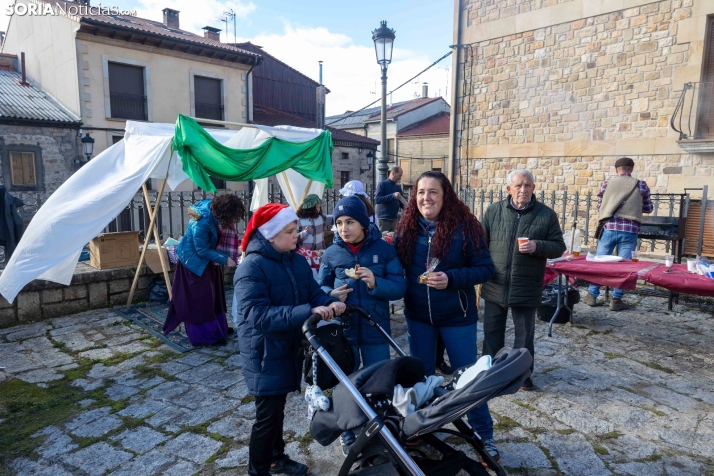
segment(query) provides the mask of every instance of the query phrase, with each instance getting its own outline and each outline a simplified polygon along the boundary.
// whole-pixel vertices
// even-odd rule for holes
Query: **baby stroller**
[[[531,355],[526,349],[518,349],[503,353],[495,359],[491,368],[478,374],[474,379],[457,389],[449,391],[442,389],[436,392],[434,399],[405,417],[394,411],[391,405],[392,393],[396,384],[410,387],[424,380],[424,365],[421,360],[408,356],[380,326],[362,308],[347,306],[346,314],[355,313],[374,326],[400,357],[363,368],[348,377],[321,344],[314,332],[320,319],[318,315],[309,316],[302,329],[310,345],[340,382],[333,390],[329,410],[315,412],[310,424],[310,433],[317,442],[326,446],[336,440],[343,431],[351,430],[359,434],[340,470],[339,476],[390,475],[398,476],[409,475],[456,475],[461,469],[473,476],[488,476],[483,465],[434,435],[442,433],[459,437],[472,446],[483,462],[499,476],[506,476],[505,470],[484,450],[483,441],[464,418],[468,412],[497,396],[516,392],[530,373]],[[456,430],[443,427],[452,422]]]

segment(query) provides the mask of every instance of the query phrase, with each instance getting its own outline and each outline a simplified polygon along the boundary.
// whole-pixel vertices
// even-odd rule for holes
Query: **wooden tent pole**
[[[155,221],[157,214],[153,208],[152,208],[148,199],[148,192],[144,183],[142,187],[149,212],[150,220],[145,239],[144,247],[143,247],[129,294],[127,302],[127,307],[131,305],[136,287],[137,286],[142,264],[144,263],[146,252],[148,248],[148,244],[152,236],[152,233],[156,231],[155,238],[157,238],[157,242],[159,242],[158,236],[158,231],[155,225]],[[173,152],[168,162],[166,175],[162,182],[157,198],[156,211],[160,207],[160,203],[164,188],[167,181],[170,170],[171,159],[173,155]],[[162,267],[164,270],[164,274],[169,292],[169,296],[171,296],[170,284],[167,277],[167,273],[162,259]]]
[[[172,298],[172,289],[169,277],[169,266],[165,259],[167,259],[161,251],[160,235],[158,231],[158,226],[155,219],[153,227],[154,232],[153,235],[157,243],[159,257],[170,301]],[[163,191],[167,179],[165,177],[160,188],[161,190],[158,195],[155,210],[154,208],[153,213],[156,217],[160,208],[160,204]],[[148,208],[151,209],[151,206],[147,188],[145,182],[142,186],[144,197]]]

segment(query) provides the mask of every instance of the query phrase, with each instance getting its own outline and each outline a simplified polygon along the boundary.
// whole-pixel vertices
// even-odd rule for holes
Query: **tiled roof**
[[[0,69],[0,121],[7,120],[30,120],[66,123],[70,124],[74,123],[79,124],[80,119],[64,109],[42,91],[31,85],[21,86],[21,74],[17,71],[5,69]]]
[[[381,106],[378,106],[365,109],[353,115],[350,115],[355,111],[347,111],[343,114],[327,117],[326,118],[325,122],[333,127],[340,128],[349,128],[362,127],[367,119],[376,113],[381,112]],[[403,102],[394,103],[391,107],[395,107],[406,104],[409,101],[401,101]]]
[[[391,119],[419,108],[427,104],[437,101],[444,100],[440,97],[436,97],[434,98],[421,98],[415,99],[398,104],[395,104],[387,109],[387,119]],[[381,111],[378,111],[369,117],[366,122],[368,122],[381,119]]]
[[[254,105],[253,112],[253,122],[260,125],[273,126],[286,125],[307,128],[315,128],[317,124],[306,119],[259,105]],[[380,142],[373,139],[330,127],[326,128],[331,132],[333,141],[360,143],[369,146],[376,147]]]
[[[448,135],[450,131],[450,114],[443,112],[437,115],[432,116],[409,126],[397,133],[397,137],[419,136],[428,135],[439,135],[443,134]]]
[[[114,26],[145,33],[198,44],[227,51],[245,56],[255,57],[259,58],[261,55],[227,44],[217,41],[183,30],[165,26],[163,23],[128,15],[81,15],[73,18],[81,22],[97,24],[97,23],[104,24],[108,26]],[[76,3],[59,0],[37,0],[45,3],[54,4],[62,4],[66,10],[70,6],[77,7]]]

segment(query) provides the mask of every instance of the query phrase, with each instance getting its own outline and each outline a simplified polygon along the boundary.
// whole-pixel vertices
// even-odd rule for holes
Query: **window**
[[[349,160],[349,153],[344,153],[344,151],[341,155],[341,159],[344,160]]]
[[[109,94],[111,118],[139,120],[148,120],[148,113],[147,100],[144,82],[144,67],[120,63],[108,62]]]
[[[348,171],[341,171],[340,174],[340,179],[341,187],[339,188],[344,188],[346,184],[350,181],[350,172]]]
[[[219,178],[210,177],[211,180],[217,189],[226,189],[226,182],[225,180],[217,179]]]
[[[194,76],[195,117],[217,120],[224,120],[224,115],[223,106],[222,79],[209,78],[200,76]]]
[[[698,100],[700,104],[697,113],[697,130],[694,139],[714,139],[714,15],[707,18],[706,33],[704,44],[704,58],[702,72],[702,82],[699,89]]]
[[[13,186],[23,186],[36,187],[37,183],[35,164],[35,154],[32,152],[18,152],[12,151],[8,154],[10,155],[11,173],[11,182]]]
[[[10,191],[37,191],[42,190],[44,185],[43,168],[41,149],[39,146],[21,145],[11,145],[0,149],[0,159],[3,163],[3,170],[6,182]]]
[[[396,154],[395,143],[395,139],[387,139],[387,145],[388,143],[387,152],[387,158],[388,162],[396,162]]]
[[[440,168],[433,167],[431,170],[436,172],[440,172],[443,170]]]

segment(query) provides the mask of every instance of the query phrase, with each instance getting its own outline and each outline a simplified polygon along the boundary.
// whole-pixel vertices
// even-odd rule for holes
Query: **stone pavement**
[[[246,391],[235,339],[227,347],[201,349],[181,356],[109,310],[100,310],[0,330],[0,402],[0,474],[37,475],[137,475],[246,474],[247,446],[254,410],[253,398]],[[553,339],[546,336],[547,325],[537,320],[535,391],[497,398],[489,403],[496,423],[496,439],[509,475],[714,475],[714,319],[711,314],[678,306],[674,312],[666,312],[666,300],[626,295],[626,300],[637,305],[631,311],[616,313],[579,304],[573,326],[555,326]],[[325,449],[310,439],[302,395],[289,395],[285,421],[287,451],[296,459],[308,463],[316,475],[336,475],[341,458],[337,444]],[[392,330],[400,345],[407,347],[402,313],[395,313]]]

